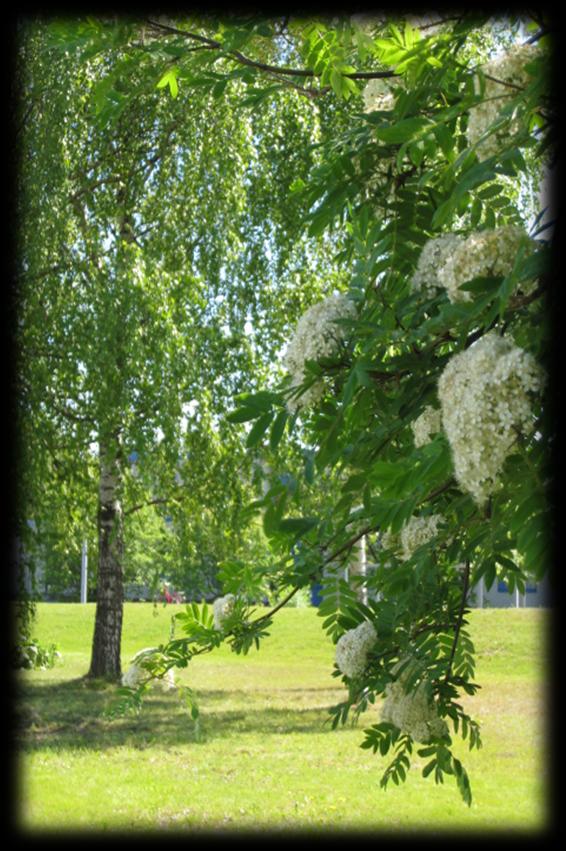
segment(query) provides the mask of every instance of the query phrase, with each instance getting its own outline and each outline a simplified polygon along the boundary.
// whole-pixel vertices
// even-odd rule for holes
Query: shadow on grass
[[[218,738],[227,738],[244,733],[275,734],[336,732],[331,729],[328,710],[332,704],[303,707],[293,706],[295,689],[279,689],[276,694],[281,699],[289,692],[289,706],[279,707],[265,706],[260,698],[259,706],[253,706],[257,696],[245,691],[233,690],[196,691],[201,711],[198,729],[177,693],[155,689],[146,697],[140,714],[109,719],[105,714],[116,698],[114,686],[93,687],[81,678],[54,683],[27,683],[20,688],[16,711],[15,742],[20,751],[75,749],[101,750],[123,746],[139,749],[158,748],[186,744],[199,744]]]

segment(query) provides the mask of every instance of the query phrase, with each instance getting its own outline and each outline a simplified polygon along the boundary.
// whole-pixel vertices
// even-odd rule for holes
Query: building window
[[[538,587],[536,583],[532,581],[527,581],[525,588],[525,593],[537,593]],[[498,581],[497,591],[501,593],[510,593],[506,582],[502,580]]]

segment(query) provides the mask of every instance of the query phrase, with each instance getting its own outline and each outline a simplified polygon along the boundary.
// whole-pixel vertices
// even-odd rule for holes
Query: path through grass
[[[470,810],[462,802],[454,783],[438,786],[420,776],[421,761],[417,756],[405,787],[379,788],[379,780],[387,762],[360,748],[364,727],[379,720],[377,707],[363,716],[358,727],[330,728],[327,709],[345,697],[338,680],[332,678],[333,649],[313,608],[281,610],[261,651],[240,658],[225,648],[198,658],[176,677],[197,690],[202,715],[198,730],[175,695],[155,688],[140,716],[108,721],[101,714],[111,701],[113,688],[88,688],[81,678],[88,666],[94,616],[93,604],[39,604],[36,633],[41,642],[56,642],[64,657],[50,672],[23,672],[20,705],[23,727],[19,737],[20,824],[25,831],[60,829],[258,830],[269,828],[393,830],[496,829],[541,830],[545,825],[545,610],[474,610],[469,619],[479,658],[477,675],[483,689],[465,703],[482,725],[483,749],[469,753],[464,745],[458,749],[470,774],[474,799]],[[125,665],[138,649],[167,640],[172,606],[154,611],[151,604],[126,604],[122,659]]]

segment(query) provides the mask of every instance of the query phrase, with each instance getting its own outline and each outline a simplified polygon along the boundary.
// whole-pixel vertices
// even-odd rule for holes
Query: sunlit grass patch
[[[27,831],[50,828],[190,830],[336,829],[401,830],[472,828],[540,829],[545,822],[544,693],[544,611],[473,611],[469,623],[478,651],[478,676],[483,689],[465,702],[470,712],[482,722],[483,749],[471,752],[458,740],[455,750],[469,769],[474,799],[470,810],[462,802],[454,783],[438,786],[419,775],[423,762],[416,756],[405,787],[380,789],[379,780],[387,762],[360,748],[364,728],[378,719],[377,705],[362,717],[359,726],[331,729],[327,709],[345,698],[342,685],[332,677],[333,648],[314,609],[282,610],[263,649],[238,658],[227,648],[196,658],[190,667],[177,673],[177,679],[195,688],[202,713],[197,727],[175,693],[153,689],[140,715],[108,720],[103,714],[114,694],[113,687],[89,687],[82,678],[88,666],[92,624],[79,605],[40,604],[37,629],[39,640],[56,640],[64,657],[53,670],[22,674],[21,791],[20,821]],[[139,648],[167,640],[171,606],[154,616],[151,605],[127,604],[122,657],[126,663]]]

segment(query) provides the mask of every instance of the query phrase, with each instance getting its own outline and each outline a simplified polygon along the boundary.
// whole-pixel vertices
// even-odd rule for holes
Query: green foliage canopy
[[[312,251],[304,264],[298,211],[287,206],[287,190],[298,170],[307,173],[314,157],[309,145],[321,122],[294,94],[258,115],[237,110],[242,96],[237,84],[223,96],[226,109],[218,109],[218,92],[202,86],[170,103],[154,85],[150,57],[137,62],[129,54],[127,38],[138,28],[105,26],[92,22],[26,26],[20,38],[21,107],[23,120],[19,206],[19,323],[22,519],[33,517],[44,544],[49,536],[88,541],[94,557],[97,544],[94,528],[97,508],[98,446],[111,444],[122,460],[121,494],[125,517],[149,503],[158,506],[186,531],[185,540],[202,538],[212,528],[221,529],[222,548],[238,547],[239,510],[250,498],[251,466],[239,439],[223,417],[235,393],[266,380],[289,315],[298,315],[305,293],[316,292],[327,262],[324,251]],[[139,474],[135,477],[127,460],[133,451],[139,456]],[[72,34],[77,40],[61,50],[61,40]],[[21,533],[32,546],[25,521]],[[236,530],[226,541],[225,528]]]

